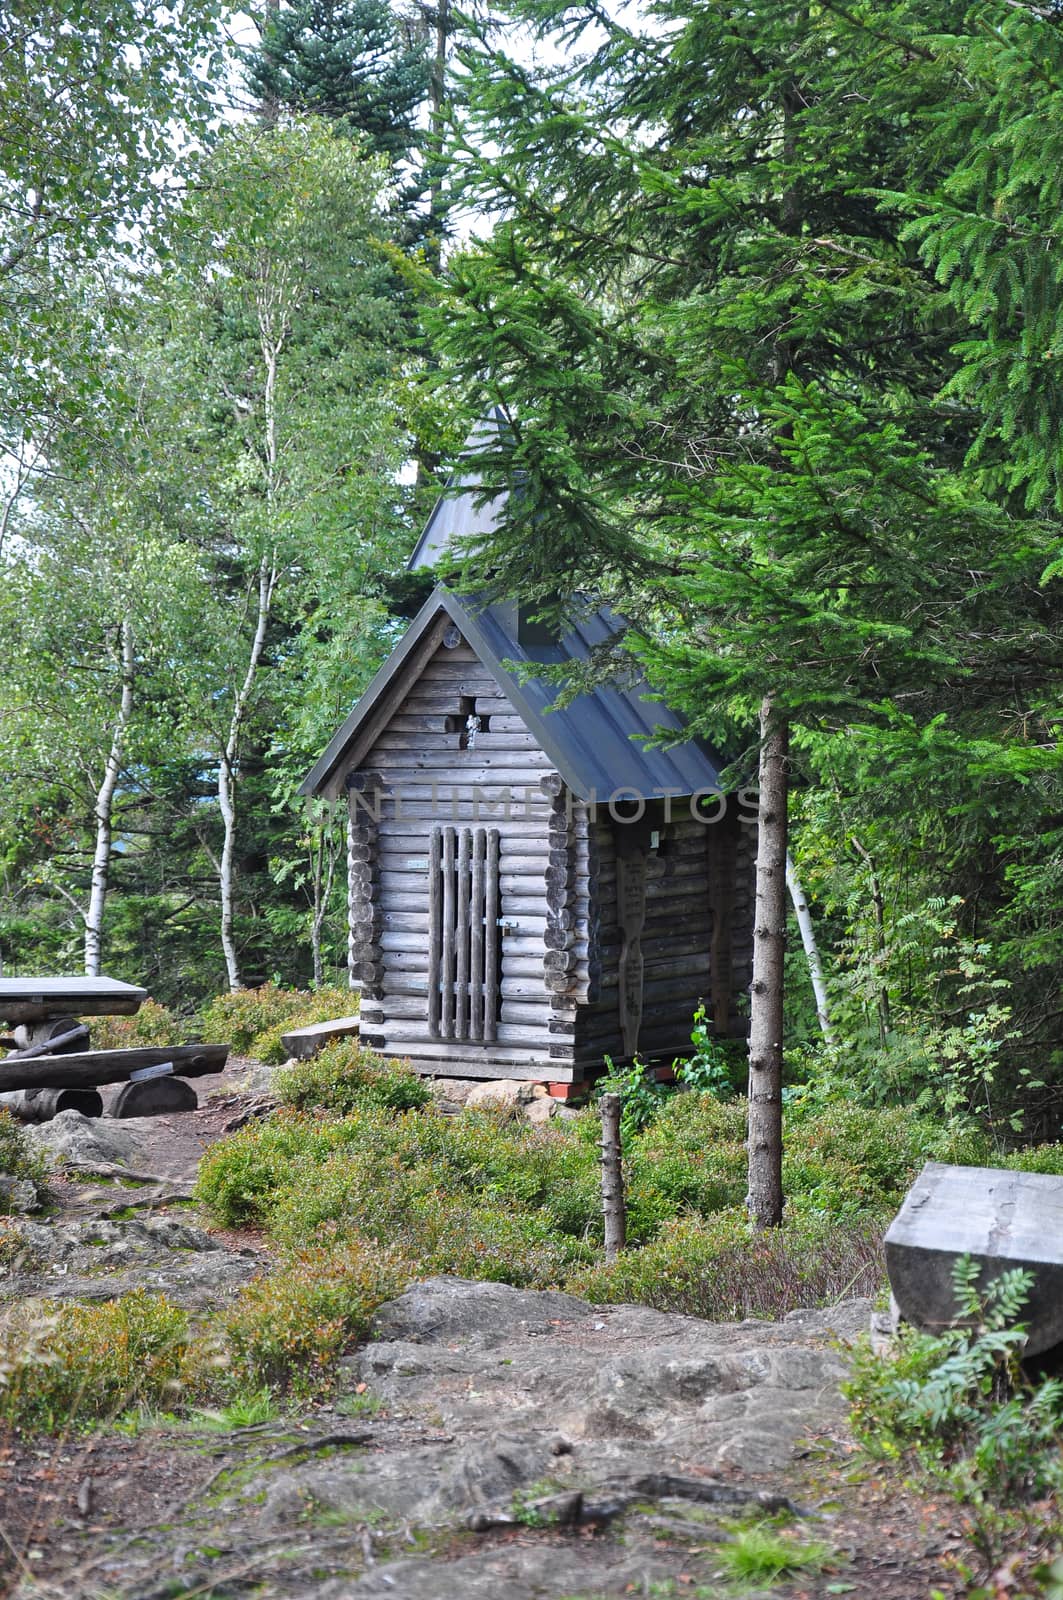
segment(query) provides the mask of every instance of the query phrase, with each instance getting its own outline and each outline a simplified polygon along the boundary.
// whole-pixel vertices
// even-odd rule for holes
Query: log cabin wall
[[[571,1080],[572,1041],[552,1029],[559,990],[548,986],[543,950],[549,925],[559,929],[548,900],[548,868],[565,854],[568,841],[552,830],[554,798],[543,792],[542,780],[552,775],[551,763],[464,638],[437,647],[346,781],[351,795],[352,852],[358,857],[352,888],[352,937],[362,990],[362,1040],[385,1054],[408,1059],[422,1072],[445,1075]],[[500,933],[499,998],[490,1041],[441,1036],[429,1015],[431,922],[428,883],[435,830],[462,831],[497,830]],[[470,717],[481,721],[470,737]],[[566,906],[566,933],[574,909]]]
[[[748,994],[752,973],[752,921],[755,830],[740,824],[733,799],[718,822],[706,824],[691,817],[686,799],[673,801],[667,822],[663,805],[648,808],[643,831],[657,830],[660,844],[646,855],[644,912],[640,933],[642,965],[642,1008],[638,1031],[638,1052],[647,1058],[688,1051],[692,1018],[701,1002],[717,1035],[742,1038],[748,1029]],[[624,849],[624,824],[616,824],[600,806],[587,828],[592,864],[588,924],[590,961],[596,978],[575,1025],[577,1073],[599,1066],[605,1053],[618,1062],[627,1058],[620,1017],[622,931],[618,900],[618,845]]]

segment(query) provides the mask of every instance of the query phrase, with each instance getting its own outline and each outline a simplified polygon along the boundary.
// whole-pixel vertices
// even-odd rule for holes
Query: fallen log
[[[168,1075],[141,1081],[127,1082],[117,1091],[108,1111],[109,1117],[121,1119],[191,1112],[198,1108],[198,1099],[195,1089],[181,1078]]]
[[[1005,1270],[1021,1268],[1033,1274],[1032,1288],[1018,1320],[1029,1330],[1023,1356],[1035,1356],[1063,1342],[1063,1177],[1003,1169],[961,1167],[932,1162],[925,1164],[885,1236],[886,1263],[895,1303],[901,1316],[916,1328],[936,1333],[965,1321],[952,1284],[956,1261],[965,1256],[978,1263],[980,1292]]]
[[[103,1050],[52,1056],[39,1056],[30,1060],[0,1060],[0,1092],[24,1089],[93,1087],[130,1080],[136,1072],[154,1069],[159,1076],[167,1075],[165,1069],[186,1079],[221,1072],[231,1048],[226,1044],[212,1044]]]

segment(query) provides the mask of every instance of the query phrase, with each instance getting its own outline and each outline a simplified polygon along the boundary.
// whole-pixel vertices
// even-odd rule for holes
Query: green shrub
[[[1020,1365],[1025,1336],[1021,1317],[1033,1276],[1018,1269],[1002,1273],[980,1294],[980,1265],[961,1257],[952,1275],[960,1314],[967,1324],[933,1336],[902,1328],[888,1357],[877,1356],[865,1345],[855,1358],[852,1381],[846,1386],[855,1433],[870,1454],[904,1461],[963,1506],[967,1534],[990,1570],[1008,1559],[1009,1549],[1027,1559],[1033,1531],[1038,1540],[1059,1523],[1063,1476],[1060,1436],[1063,1431],[1063,1380],[1057,1377],[1030,1379]]]
[[[228,1042],[236,1054],[250,1055],[266,1063],[278,1064],[286,1058],[280,1040],[281,1034],[294,1028],[351,1015],[357,1008],[357,997],[348,989],[335,988],[316,991],[286,990],[274,984],[267,984],[255,989],[245,989],[217,996],[202,1008],[199,1021],[203,1039],[209,1042]]]
[[[429,1103],[432,1097],[428,1086],[408,1065],[388,1061],[352,1040],[339,1041],[327,1046],[312,1059],[297,1063],[277,1075],[273,1090],[282,1103],[303,1110],[322,1110],[345,1116],[361,1107],[377,1107],[398,1110],[416,1109]]]
[[[91,1029],[92,1045],[94,1049],[111,1049],[179,1045],[186,1040],[189,1029],[188,1024],[163,1005],[149,998],[143,1002],[137,1013],[132,1016],[91,1017],[84,1019]]]
[[[376,1307],[400,1292],[413,1274],[398,1254],[362,1240],[349,1239],[341,1243],[334,1241],[298,1252],[273,1273],[245,1287],[222,1322],[230,1363],[230,1382],[246,1390],[267,1389],[305,1399],[326,1395],[334,1385],[337,1361],[364,1337]]]
[[[11,1312],[0,1336],[0,1418],[19,1429],[47,1431],[116,1416],[136,1404],[153,1408],[174,1398],[188,1351],[189,1325],[186,1313],[162,1296],[139,1289],[119,1299],[99,1304],[37,1302]]]
[[[0,1174],[17,1181],[26,1180],[39,1184],[44,1180],[45,1166],[42,1157],[33,1152],[20,1125],[6,1108],[0,1108]],[[0,1214],[10,1214],[10,1198],[0,1189]]]
[[[209,1208],[220,1222],[233,1227],[266,1223],[275,1200],[296,1184],[301,1174],[322,1161],[344,1137],[343,1123],[324,1123],[299,1113],[285,1112],[264,1121],[252,1123],[228,1139],[219,1141],[206,1152],[200,1164],[194,1197]]]
[[[746,1127],[746,1102],[723,1102],[709,1095],[685,1093],[672,1096],[662,1107],[656,1119],[627,1147],[629,1232],[633,1241],[651,1237],[663,1222],[689,1211],[705,1216],[742,1204],[747,1188]]]
[[[845,1296],[875,1294],[883,1281],[882,1226],[873,1219],[843,1224],[826,1218],[804,1215],[791,1218],[779,1229],[755,1231],[743,1210],[734,1208],[706,1220],[687,1218],[666,1223],[652,1243],[620,1255],[617,1260],[576,1274],[565,1287],[595,1302],[636,1303],[713,1320],[739,1320],[747,1316],[782,1317],[792,1309],[831,1303]]]

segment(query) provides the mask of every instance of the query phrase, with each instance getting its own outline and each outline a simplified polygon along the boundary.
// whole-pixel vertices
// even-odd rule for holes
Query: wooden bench
[[[356,1015],[294,1029],[281,1035],[281,1043],[291,1057],[302,1059],[311,1058],[327,1045],[339,1039],[358,1036],[360,1029],[360,1018]]]

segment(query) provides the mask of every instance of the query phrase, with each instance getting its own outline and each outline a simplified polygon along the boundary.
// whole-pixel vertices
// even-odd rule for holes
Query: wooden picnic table
[[[142,1046],[124,1049],[92,1050],[85,1016],[134,1015],[148,995],[145,989],[107,977],[60,976],[56,977],[0,978],[0,1016],[14,1032],[2,1042],[15,1048],[0,1060],[0,1093],[19,1095],[20,1115],[43,1119],[60,1108],[64,1090],[89,1098],[66,1103],[98,1116],[99,1096],[94,1092],[99,1086],[126,1081],[134,1084],[176,1074],[191,1078],[221,1071],[228,1056],[228,1045]]]
[[[58,977],[0,977],[0,1017],[10,1026],[29,1026],[82,1015],[134,1015],[147,997],[147,990],[109,977],[62,976]]]

